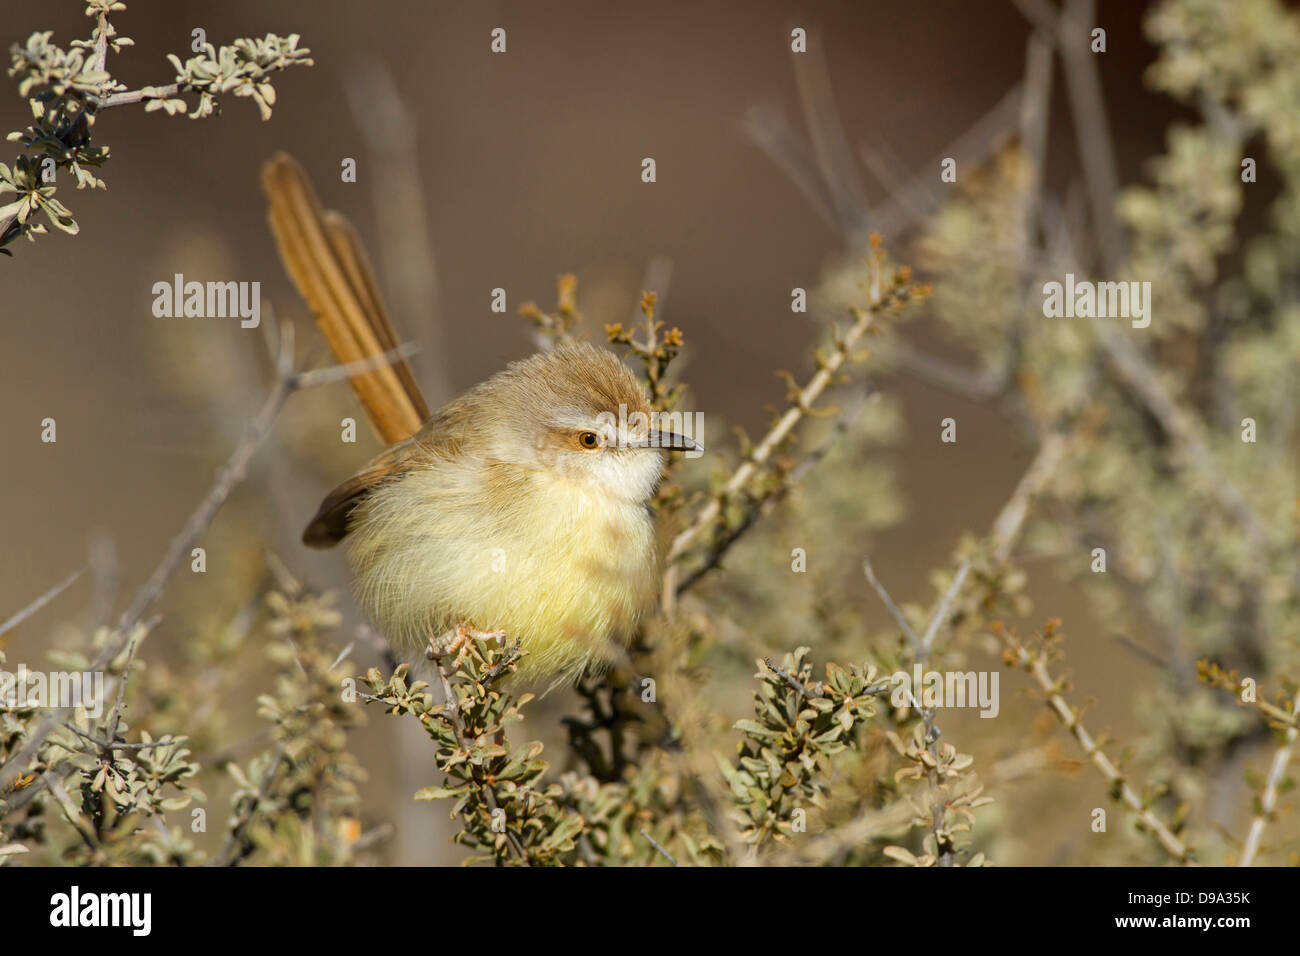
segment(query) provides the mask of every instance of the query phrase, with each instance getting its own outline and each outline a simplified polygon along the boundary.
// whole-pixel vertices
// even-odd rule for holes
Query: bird
[[[463,649],[471,639],[518,640],[521,650],[515,680],[564,684],[615,662],[658,596],[660,558],[651,501],[662,477],[666,451],[702,452],[699,441],[659,427],[645,387],[609,349],[572,341],[519,360],[430,413],[404,357],[350,379],[386,449],[325,497],[301,537],[306,545],[323,549],[345,543],[359,603],[400,660],[415,660],[423,651],[437,656]],[[356,234],[340,215],[322,211],[304,171],[291,157],[279,153],[263,169],[270,221],[282,259],[341,363],[383,355],[398,343]]]

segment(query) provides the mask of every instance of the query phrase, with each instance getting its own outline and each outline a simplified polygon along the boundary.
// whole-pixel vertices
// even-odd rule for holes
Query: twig
[[[1275,751],[1265,786],[1260,796],[1259,810],[1252,821],[1238,866],[1245,867],[1251,866],[1259,850],[1265,828],[1270,820],[1277,801],[1279,789],[1290,761],[1294,744],[1300,732],[1294,724],[1286,729],[1283,744]],[[1291,715],[1293,721],[1300,716],[1300,694],[1298,694],[1292,708]]]
[[[1064,451],[1065,439],[1057,432],[1048,436],[995,521],[990,539],[991,551],[999,564],[1006,561],[1023,524],[1030,499],[1041,490],[1054,471]],[[869,560],[863,566],[866,577],[912,646],[915,660],[922,663],[928,657],[941,627],[947,624],[954,604],[972,568],[974,555],[968,555],[961,563],[950,585],[929,616],[924,636],[919,638],[887,591],[877,578]],[[946,815],[946,792],[937,771],[939,729],[936,725],[934,708],[917,707],[924,727],[926,748],[937,763],[926,768],[931,797],[931,831],[935,834],[938,866],[952,866],[955,857],[954,848],[943,835]]]
[[[60,780],[47,771],[42,771],[41,778],[45,785],[54,796],[68,822],[82,839],[93,854],[98,852],[98,847],[94,838],[81,821],[80,814],[66,789]]]
[[[1057,25],[1057,13],[1052,4],[1047,0],[1012,0],[1013,4],[1030,23],[1040,35],[1045,38],[1055,40]]]
[[[885,360],[906,372],[956,394],[978,401],[994,398],[1003,392],[1010,380],[1008,363],[1003,363],[1001,368],[989,366],[979,370],[971,370],[923,352],[900,338],[895,338],[886,342],[880,349]]]
[[[355,124],[361,131],[365,152],[361,160],[373,174],[365,177],[371,207],[375,210],[376,259],[382,266],[385,292],[393,315],[420,322],[420,338],[425,344],[420,361],[422,390],[431,404],[438,405],[450,397],[449,361],[454,352],[447,344],[446,322],[439,311],[438,259],[430,228],[420,145],[418,141],[419,118],[410,101],[402,95],[391,66],[375,54],[359,58],[344,85],[345,98]]]
[[[268,438],[277,415],[293,392],[338,380],[339,376],[315,374],[329,369],[298,373],[293,370],[294,343],[293,326],[285,322],[278,339],[279,353],[275,357],[276,381],[257,416],[250,423],[239,443],[194,511],[169,546],[162,559],[120,618],[116,629],[117,640],[110,639],[88,669],[94,671],[102,670],[130,645],[131,651],[121,675],[118,697],[109,721],[108,741],[116,738],[124,696],[124,688],[138,643],[131,643],[137,626],[160,596],[172,575],[237,485],[245,479],[249,462]],[[72,708],[62,707],[50,713],[25,741],[21,748],[0,765],[0,793],[5,792],[55,728],[66,719]],[[390,360],[390,352],[374,360]]]
[[[638,831],[652,846],[658,852],[674,867],[680,866],[677,860],[662,846],[643,828]]]
[[[484,687],[489,687],[505,672],[506,668],[518,658],[521,652],[522,641],[519,637],[507,651],[506,655],[485,674],[482,683]]]
[[[676,594],[677,563],[691,545],[719,516],[725,500],[741,491],[815,404],[852,352],[853,348],[873,324],[880,304],[880,295],[877,283],[873,283],[870,308],[855,309],[855,321],[809,382],[797,395],[793,403],[735,471],[719,493],[712,497],[687,527],[674,538],[668,553],[663,589],[665,609],[670,611]]]
[[[787,850],[788,856],[772,861],[776,865],[797,865],[801,863],[835,863],[840,855],[880,836],[905,829],[917,813],[917,807],[909,799],[899,799],[879,809],[872,809],[835,828],[798,845],[791,844]],[[969,777],[961,778],[953,788],[956,797],[960,797],[972,792],[981,785],[1009,783],[1042,769],[1050,764],[1050,751],[1044,746],[1029,751],[1018,753],[993,765],[987,773],[980,773],[980,783]]]
[[[935,838],[938,865],[945,868],[954,864],[955,848],[945,831],[947,803],[947,790],[940,778],[938,767],[939,756],[937,742],[941,734],[935,720],[935,708],[922,708],[914,696],[912,702],[922,719],[926,749],[933,759],[925,768],[931,803],[930,828]],[[925,659],[940,621],[946,618],[947,610],[970,565],[964,564],[942,601],[931,616],[925,639],[919,639],[888,592],[877,578],[869,560],[864,560],[863,567],[865,575],[906,636],[913,649],[913,658],[919,662]]]
[[[814,689],[810,690],[803,683],[788,672],[774,663],[771,658],[764,658],[763,663],[769,670],[781,678],[791,687],[797,691],[807,700],[822,696],[822,686],[819,681],[814,685]]]
[[[395,348],[378,355],[340,365],[298,373],[293,376],[293,389],[305,389],[338,382],[396,362],[417,353],[418,349],[415,343],[405,343]]]
[[[235,825],[231,829],[217,856],[209,865],[216,867],[226,867],[234,865],[238,860],[239,845],[257,810],[269,794],[270,788],[283,759],[286,745],[281,741],[277,746],[270,763],[263,775],[255,798],[246,804]]]
[[[992,555],[999,564],[1008,559],[1018,537],[1032,499],[1043,491],[1061,462],[1069,441],[1065,431],[1048,433],[1013,493],[995,519],[991,536]]]
[[[842,411],[828,437],[796,465],[778,488],[765,498],[750,503],[750,507],[736,525],[716,540],[701,563],[677,585],[676,596],[679,597],[712,570],[720,566],[722,559],[737,540],[741,537],[761,518],[765,516],[797,486],[814,466],[824,458],[848,430],[866,406],[869,394],[859,393],[849,406]]]
[[[1060,693],[1061,682],[1054,678],[1048,670],[1043,653],[1032,653],[1015,639],[1008,631],[1003,631],[1004,641],[1020,665],[1030,672],[1045,695],[1049,707],[1077,742],[1089,760],[1102,774],[1110,784],[1112,794],[1128,807],[1143,824],[1154,833],[1161,846],[1180,863],[1190,864],[1191,850],[1148,808],[1082,724],[1079,715]]]
[[[89,97],[89,101],[96,111],[128,105],[138,104],[146,99],[172,99],[184,92],[188,92],[191,88],[189,83],[177,82],[167,85],[153,88],[153,92],[146,95],[144,88],[131,91],[123,91],[100,97]]]
[[[859,173],[835,101],[824,46],[819,32],[808,43],[805,53],[791,55],[795,81],[814,152],[832,203],[836,219],[851,246],[862,246],[869,227],[866,202]]]
[[[95,55],[93,61],[93,69],[101,72],[105,70],[107,57],[110,26],[107,19],[107,11],[99,12],[95,34]]]
[[[144,742],[131,742],[103,740],[85,732],[70,722],[64,722],[64,727],[83,739],[96,745],[102,755],[107,756],[114,751],[138,751],[157,747],[172,746],[179,742],[176,738],[169,736],[156,741]]]
[[[0,624],[0,638],[11,631],[57,597],[73,583],[83,571],[79,570],[72,573],[62,581],[54,586]]]
[[[975,167],[987,160],[1014,134],[1021,113],[1024,93],[1022,87],[1016,86],[1008,90],[1000,100],[938,154],[916,168],[936,170],[944,159],[952,158],[968,167]],[[891,189],[886,199],[869,211],[868,220],[875,230],[892,237],[898,237],[923,220],[925,214],[935,209],[939,204],[941,190],[946,188],[935,174],[914,177],[900,189]]]
[[[963,562],[929,621],[926,631],[920,642],[920,651],[923,660],[929,653],[933,642],[941,624],[947,621],[950,608],[963,585],[971,569],[971,561],[968,559]]]
[[[1026,518],[1030,501],[1042,491],[1061,462],[1068,440],[1063,433],[1053,431],[1045,439],[1011,495],[995,519],[989,537],[989,549],[995,561],[1000,565],[1007,560]],[[919,639],[875,575],[870,562],[864,560],[864,574],[922,661],[928,656],[941,627],[950,617],[952,608],[972,567],[974,555],[967,555],[961,562],[948,589],[929,616],[924,637]]]
[[[472,746],[460,712],[459,701],[443,663],[441,656],[430,653],[430,658],[433,662],[439,676],[444,696],[444,710],[457,738],[460,749],[468,753]],[[529,859],[516,835],[507,828],[505,834],[508,845],[516,857],[526,866],[531,866]],[[493,786],[484,780],[480,787],[491,814],[495,814],[498,809],[498,804]]]
[[[863,571],[869,583],[913,648],[914,652],[919,654],[921,649],[921,643],[915,632],[907,621],[901,610],[879,580],[869,559],[863,559]]]
[[[844,235],[846,226],[837,217],[834,207],[838,204],[832,199],[830,188],[826,185],[823,174],[809,146],[780,111],[773,107],[750,107],[743,117],[743,129],[746,136],[770,159],[804,197],[817,215],[830,229]]]
[[[1116,159],[1108,122],[1096,55],[1090,52],[1087,40],[1091,26],[1095,23],[1095,0],[1068,0],[1055,32],[1057,45],[1063,61],[1067,92],[1075,122],[1075,138],[1086,184],[1093,224],[1095,245],[1105,271],[1112,274],[1124,257],[1123,236],[1116,213],[1115,202],[1119,187]]]

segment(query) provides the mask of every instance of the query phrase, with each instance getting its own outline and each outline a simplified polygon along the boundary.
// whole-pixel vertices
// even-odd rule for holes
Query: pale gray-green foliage
[[[74,40],[67,50],[54,42],[52,30],[33,33],[24,44],[11,45],[8,75],[16,81],[19,94],[27,99],[34,122],[24,130],[11,132],[7,138],[25,148],[11,167],[0,162],[0,197],[11,194],[16,197],[0,206],[0,248],[22,235],[32,240],[47,228],[35,218],[40,212],[51,226],[74,235],[79,228],[71,212],[55,195],[57,187],[44,176],[47,168],[72,172],[77,189],[107,188],[96,172],[109,158],[109,147],[91,142],[95,124],[102,109],[144,102],[146,111],[165,110],[169,115],[186,114],[196,119],[218,114],[224,95],[252,98],[264,120],[270,118],[276,95],[269,76],[293,65],[312,65],[307,48],[298,46],[298,35],[238,39],[219,48],[206,43],[204,52],[184,60],[169,53],[175,77],[167,84],[132,91],[112,76],[106,56],[134,45],[128,37],[119,36],[107,17],[127,9],[122,0],[88,0],[84,13],[96,23],[89,39]]]
[[[1269,741],[1258,720],[1215,689],[1196,685],[1194,660],[1207,655],[1258,679],[1269,695],[1300,673],[1295,553],[1300,213],[1300,24],[1274,0],[1164,0],[1147,21],[1160,53],[1148,82],[1200,110],[1200,119],[1170,129],[1165,153],[1150,164],[1150,183],[1122,190],[1116,205],[1128,228],[1128,251],[1114,278],[1152,281],[1156,298],[1153,325],[1127,334],[1203,445],[1194,455],[1108,368],[1087,320],[1045,320],[1037,290],[1044,279],[1093,269],[1080,236],[1052,236],[1024,255],[1029,159],[1013,150],[972,176],[929,224],[916,253],[934,281],[932,312],[948,335],[990,368],[1012,358],[1003,399],[1028,434],[1068,426],[1076,435],[1042,502],[1035,502],[1022,550],[1048,554],[1075,574],[1108,631],[1135,638],[1166,664],[1135,707],[1148,728],[1123,766],[1142,768],[1144,796],[1212,863],[1231,849],[1202,811],[1227,759],[1242,745]],[[509,686],[510,649],[479,641],[446,669],[457,707],[450,710],[405,674],[369,673],[370,702],[421,724],[430,738],[424,799],[444,801],[471,852],[488,862],[580,865],[769,862],[808,860],[850,864],[975,862],[1014,854],[1022,822],[986,803],[953,734],[931,740],[917,711],[882,698],[877,677],[916,659],[896,627],[865,627],[860,545],[903,517],[902,495],[885,455],[899,430],[893,406],[876,404],[793,492],[786,485],[794,464],[819,442],[818,429],[806,430],[720,510],[715,538],[743,525],[759,503],[775,503],[681,604],[675,621],[654,623],[629,657],[659,682],[660,701],[642,701],[636,679],[619,668],[576,688],[584,713],[569,719],[564,773],[553,773],[524,715],[533,702]],[[207,859],[176,817],[223,776],[186,753],[192,738],[215,748],[232,733],[222,713],[191,714],[211,672],[242,673],[245,642],[197,605],[198,654],[187,668],[156,663],[133,671],[133,743],[167,743],[103,761],[99,747],[68,729],[49,739],[34,763],[82,801],[70,816],[33,772],[0,801],[0,862],[195,862]],[[277,676],[258,704],[272,744],[224,765],[235,786],[222,862],[347,863],[364,860],[355,831],[363,789],[348,739],[359,709],[338,696],[349,667],[332,645],[338,619],[327,598],[285,580],[273,586],[251,632],[266,641]],[[970,562],[970,587],[929,667],[966,668],[990,646],[991,622],[1027,618],[1026,570],[994,560],[983,541],[966,538],[956,555]],[[1238,166],[1248,143],[1278,197],[1266,227],[1242,242],[1243,185]],[[207,75],[243,61],[210,53],[201,64],[173,64],[199,98],[243,90],[269,108],[258,87]],[[722,478],[679,467],[656,505],[670,517],[690,514],[685,504],[715,492]],[[1141,834],[1085,845],[1090,862],[1163,860]],[[678,393],[659,379],[672,355],[615,329],[609,335],[644,359],[663,403]],[[857,259],[829,272],[821,301],[857,302],[864,271]],[[41,714],[0,711],[0,761],[17,751]],[[1012,756],[1033,753],[1031,730],[999,720],[987,732]],[[559,314],[534,319],[544,331],[567,334],[576,309],[567,280]],[[1264,529],[1256,539],[1223,496],[1230,482]],[[43,51],[38,58],[85,84],[85,60]],[[1238,422],[1248,414],[1261,424],[1258,445],[1241,443]],[[1108,574],[1088,572],[1091,547],[1108,549]],[[901,614],[920,631],[925,610],[900,598]],[[808,574],[790,570],[791,548],[808,549]],[[946,591],[954,573],[947,566],[932,575],[935,594]],[[873,828],[854,829],[890,807],[905,811]],[[1274,852],[1295,847],[1279,820]],[[268,47],[239,54],[249,60],[282,55]],[[773,654],[753,675],[754,648]],[[151,108],[180,110],[155,93]]]
[[[1148,163],[1149,182],[1122,189],[1116,206],[1129,235],[1127,255],[1110,278],[1152,282],[1154,320],[1144,331],[1114,326],[1147,357],[1146,375],[1174,402],[1194,439],[1177,434],[1143,397],[1110,373],[1088,320],[1043,318],[1038,286],[1069,271],[1091,278],[1095,262],[1079,238],[1039,250],[1026,297],[1015,280],[1024,260],[1011,255],[1025,199],[1025,156],[1012,152],[940,213],[922,241],[923,263],[934,271],[936,313],[950,332],[992,366],[1003,357],[1013,329],[1019,346],[1011,376],[1019,385],[1018,410],[1044,431],[1066,418],[1079,423],[1079,438],[1027,536],[1031,547],[1059,555],[1080,581],[1109,632],[1137,641],[1163,662],[1161,678],[1137,706],[1150,733],[1133,752],[1167,794],[1161,805],[1180,814],[1203,806],[1227,759],[1241,747],[1269,739],[1259,720],[1235,707],[1230,697],[1195,684],[1195,660],[1207,656],[1258,680],[1268,696],[1284,692],[1300,676],[1297,530],[1297,412],[1300,382],[1300,18],[1275,0],[1166,0],[1151,11],[1145,26],[1160,55],[1147,72],[1148,85],[1188,104],[1198,116],[1168,129],[1165,152]],[[1247,230],[1242,217],[1249,189],[1276,196],[1263,229]],[[1107,574],[1090,573],[1090,549],[1107,549]],[[1249,155],[1258,161],[1258,183],[1243,183],[1241,161]],[[1257,422],[1258,443],[1241,441],[1242,418]],[[1258,533],[1233,503],[1235,495],[1258,520]],[[1197,835],[1216,847],[1221,838],[1209,827]]]

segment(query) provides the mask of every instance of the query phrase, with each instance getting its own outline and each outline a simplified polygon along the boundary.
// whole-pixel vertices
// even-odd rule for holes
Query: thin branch
[[[64,722],[64,727],[83,739],[95,745],[103,756],[110,756],[113,751],[125,751],[136,752],[157,747],[173,746],[179,742],[177,738],[169,736],[156,741],[144,742],[129,742],[104,740],[87,733],[70,722]]]
[[[863,244],[869,227],[866,202],[859,173],[836,105],[822,37],[819,30],[808,44],[805,53],[792,54],[792,64],[796,86],[815,155],[833,207],[835,217],[851,246]]]
[[[1059,463],[1067,440],[1057,433],[1052,433],[1047,438],[1021,479],[1012,495],[995,520],[990,538],[991,551],[999,564],[1006,561],[1023,525],[1030,499],[1041,491]],[[864,561],[864,574],[912,645],[915,660],[922,662],[928,658],[940,629],[949,621],[953,607],[972,568],[973,556],[968,555],[961,563],[950,585],[930,615],[924,636],[919,639],[887,591],[877,578],[869,561]],[[943,836],[946,813],[946,791],[937,771],[939,729],[936,724],[934,708],[923,708],[917,705],[924,727],[926,748],[937,763],[927,768],[931,800],[931,830],[936,840],[938,866],[952,866],[955,857],[954,848]]]
[[[658,852],[674,867],[680,866],[677,860],[662,846],[643,828],[638,831],[652,846]]]
[[[0,638],[11,631],[57,597],[73,583],[83,572],[79,570],[72,573],[62,581],[18,611],[0,625]]]
[[[921,164],[919,169],[936,170],[945,159],[952,158],[968,167],[974,167],[986,162],[1015,133],[1022,110],[1023,90],[1019,85],[1011,88],[986,112],[958,137],[946,145],[942,151]],[[914,176],[906,185],[889,191],[888,197],[869,211],[868,219],[873,229],[891,237],[899,236],[922,220],[924,214],[939,207],[941,191],[946,188],[937,175]]]
[[[848,430],[866,406],[869,395],[860,392],[846,409],[842,411],[829,436],[794,467],[779,488],[763,499],[753,502],[738,523],[714,542],[701,563],[677,585],[675,596],[679,597],[712,570],[719,567],[722,559],[738,539],[788,495],[791,490],[799,485],[812,468],[823,459]]]
[[[330,384],[350,378],[396,362],[409,357],[417,352],[419,347],[414,343],[406,343],[378,355],[340,365],[298,373],[293,376],[293,388],[301,390]]]
[[[1003,633],[1004,641],[1017,660],[1034,678],[1045,695],[1049,707],[1077,742],[1091,763],[1097,768],[1110,784],[1111,791],[1156,837],[1161,846],[1180,863],[1187,864],[1191,862],[1191,850],[1150,810],[1082,724],[1079,715],[1060,693],[1061,682],[1052,676],[1042,653],[1032,653],[1012,637],[1009,631]]]
[[[467,753],[471,750],[472,744],[460,713],[459,699],[452,686],[441,656],[431,652],[428,656],[433,662],[439,676],[444,696],[444,710],[456,736],[460,749]],[[528,857],[516,835],[507,828],[505,832],[506,839],[512,853],[526,866],[531,866]],[[480,787],[491,815],[498,811],[498,804],[493,786],[488,782],[483,782]]]
[[[59,779],[45,770],[41,775],[41,780],[54,796],[67,821],[79,835],[93,854],[97,853],[99,849],[92,834],[83,824],[81,816],[64,785]]]
[[[840,862],[840,857],[876,838],[905,830],[917,814],[917,806],[908,799],[899,799],[881,808],[868,810],[840,826],[787,848],[787,855],[772,862],[776,865],[822,864]],[[954,796],[961,797],[973,793],[982,785],[1009,783],[1047,768],[1052,763],[1051,750],[1045,746],[1004,758],[981,775],[978,782],[972,777],[963,777],[953,787]]]
[[[978,370],[971,370],[924,352],[900,338],[891,338],[883,343],[880,351],[885,361],[894,365],[900,370],[961,396],[977,401],[988,400],[1001,394],[1009,383],[1010,364],[1003,362],[1001,368],[991,366]]]
[[[163,592],[170,578],[234,490],[245,478],[252,458],[270,436],[275,419],[290,396],[300,389],[338,379],[332,374],[318,375],[316,371],[299,373],[293,370],[294,340],[293,325],[285,323],[278,338],[279,354],[275,356],[276,380],[260,411],[247,427],[243,436],[201,501],[167,549],[162,559],[120,618],[116,630],[116,640],[110,639],[88,668],[92,671],[101,671],[130,646],[130,654],[121,675],[118,697],[109,720],[108,741],[116,738],[124,697],[124,688],[138,642],[131,643],[138,625]],[[23,746],[0,765],[0,794],[8,789],[48,737],[71,713],[72,707],[61,707],[51,712],[24,742]],[[331,374],[330,368],[317,371]]]
[[[925,708],[912,696],[912,704],[920,714],[923,724],[926,749],[933,760],[925,767],[930,799],[930,829],[936,841],[936,862],[941,867],[951,867],[955,860],[955,848],[945,830],[948,792],[939,774],[939,755],[937,743],[941,733],[935,721],[935,707]],[[935,633],[969,567],[965,565],[954,580],[955,587],[950,587],[939,606],[931,616],[925,639],[919,639],[884,586],[879,582],[869,561],[864,561],[863,568],[867,578],[912,645],[914,660],[923,661],[928,654],[928,645]]]
[[[110,26],[107,19],[107,11],[101,11],[98,16],[95,32],[95,53],[93,61],[93,70],[101,72],[105,70],[107,57]]]
[[[1012,0],[1013,4],[1030,23],[1042,37],[1055,40],[1058,14],[1049,0]]]
[[[1042,492],[1062,460],[1068,440],[1063,434],[1054,431],[1045,439],[1011,495],[994,520],[989,538],[989,550],[997,564],[1007,561],[1028,513],[1029,502]],[[929,616],[924,638],[918,638],[875,575],[869,561],[864,563],[864,570],[869,581],[907,637],[921,661],[928,656],[941,627],[950,619],[953,606],[973,565],[973,555],[968,555],[961,561],[950,585]]]
[[[957,595],[960,591],[971,568],[971,560],[966,560],[962,564],[942,598],[939,605],[932,615],[924,635],[921,640],[921,653],[923,657],[928,655],[941,624],[946,622],[953,603]]]
[[[886,608],[917,654],[921,652],[921,643],[918,637],[895,602],[879,580],[869,559],[863,559],[863,571],[868,581]]]
[[[829,357],[822,361],[818,371],[798,394],[793,403],[735,471],[723,487],[697,514],[688,527],[675,537],[669,550],[663,590],[665,606],[670,611],[676,592],[677,563],[695,541],[720,516],[724,501],[741,491],[814,406],[851,354],[854,347],[871,327],[877,316],[881,298],[876,282],[872,284],[870,308],[855,310],[855,321]]]
[[[1088,42],[1090,31],[1096,20],[1095,0],[1067,0],[1065,9],[1057,24],[1056,41],[1063,62],[1067,92],[1075,122],[1075,139],[1087,189],[1096,248],[1105,271],[1112,274],[1124,257],[1123,235],[1116,213],[1116,201],[1119,179],[1098,67],[1099,57],[1090,51]]]
[[[1197,422],[1172,399],[1159,383],[1155,370],[1132,341],[1107,323],[1094,319],[1092,325],[1116,375],[1154,416],[1190,465],[1200,472],[1221,503],[1233,517],[1244,525],[1253,545],[1250,553],[1257,558],[1265,535],[1264,526],[1239,490],[1220,468],[1213,454],[1201,437]]]
[[[810,699],[821,696],[822,690],[820,682],[815,685],[813,690],[809,690],[803,683],[787,671],[774,663],[770,657],[762,659],[764,666],[778,676],[788,685],[806,699]]]
[[[216,867],[228,867],[238,863],[240,846],[246,831],[258,809],[265,800],[270,791],[271,786],[284,758],[285,745],[282,741],[277,747],[259,785],[256,796],[246,804],[234,826],[232,827],[217,856],[209,865]]]
[[[844,236],[844,227],[836,215],[830,189],[825,183],[822,172],[809,146],[780,111],[772,107],[751,107],[745,114],[743,120],[744,133],[785,175],[809,204],[817,215],[829,228]]]
[[[1291,758],[1293,747],[1300,732],[1294,724],[1285,730],[1284,741],[1274,754],[1265,786],[1261,794],[1258,812],[1253,819],[1238,867],[1251,867],[1259,850],[1265,828],[1270,820],[1277,802],[1279,790]],[[1292,708],[1291,715],[1293,721],[1300,716],[1300,694],[1298,694]]]

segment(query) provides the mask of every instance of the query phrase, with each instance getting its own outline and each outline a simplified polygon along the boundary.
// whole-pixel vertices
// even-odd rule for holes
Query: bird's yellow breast
[[[482,630],[504,630],[511,642],[519,638],[526,653],[518,668],[524,681],[555,674],[574,677],[588,661],[604,661],[629,638],[642,612],[653,601],[656,584],[653,523],[644,504],[614,497],[549,472],[498,463],[471,467],[451,462],[408,473],[376,490],[353,514],[351,557],[361,602],[394,646],[415,658],[432,635],[443,635],[462,621]]]

